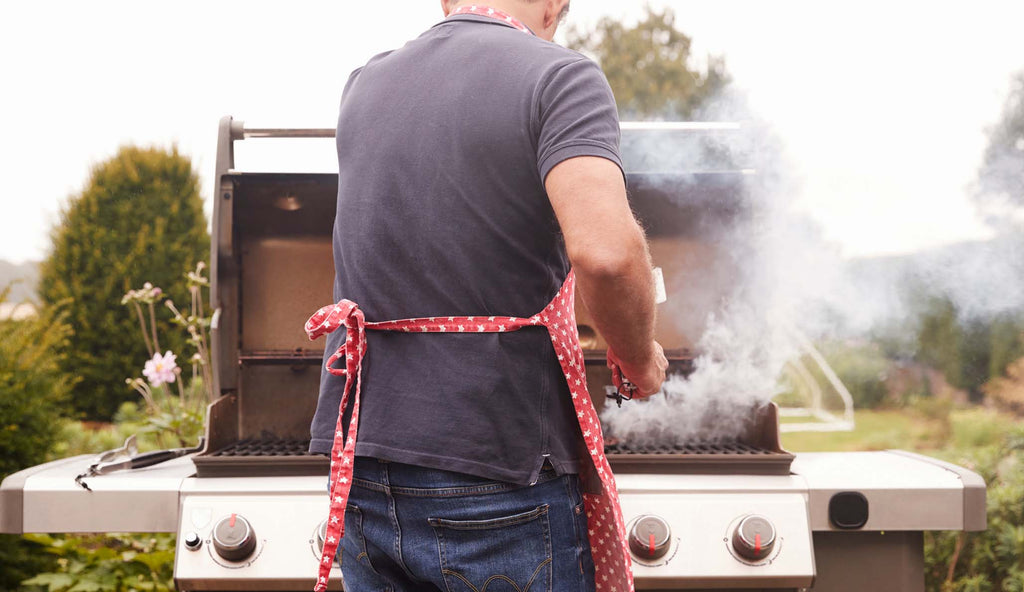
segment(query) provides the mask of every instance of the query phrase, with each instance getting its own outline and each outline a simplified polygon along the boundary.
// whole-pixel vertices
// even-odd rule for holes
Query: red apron
[[[570,272],[555,298],[544,310],[529,318],[496,316],[482,317],[431,317],[379,322],[366,322],[363,313],[356,304],[347,299],[321,309],[306,322],[305,329],[311,340],[345,326],[346,342],[329,358],[326,369],[333,374],[346,377],[331,456],[330,510],[315,592],[326,592],[332,562],[344,531],[344,513],[351,486],[359,415],[362,358],[366,355],[365,330],[397,331],[430,333],[463,332],[507,332],[538,325],[546,327],[569,387],[584,440],[602,487],[601,494],[583,494],[591,551],[596,571],[596,591],[601,592],[633,592],[633,582],[624,524],[615,480],[604,454],[604,441],[599,421],[587,389],[583,354],[579,342],[574,309],[574,273]],[[349,400],[352,391],[352,414],[347,436],[343,440],[342,419]],[[344,357],[345,369],[334,369],[332,364]]]

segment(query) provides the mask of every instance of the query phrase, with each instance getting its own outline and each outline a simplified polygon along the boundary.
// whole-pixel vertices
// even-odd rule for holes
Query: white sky
[[[441,18],[437,0],[398,0],[394,2],[210,0],[181,0],[174,2],[34,0],[0,7],[0,115],[3,119],[0,146],[4,191],[0,198],[0,258],[18,262],[45,256],[48,234],[66,197],[81,189],[93,164],[110,157],[122,143],[172,145],[191,157],[202,178],[204,198],[211,196],[217,121],[228,114],[253,126],[334,127],[341,89],[349,72],[374,54],[400,45]],[[946,243],[989,236],[966,196],[985,145],[984,128],[997,120],[1012,72],[1024,68],[1024,2],[959,2],[651,0],[651,5],[674,7],[680,28],[694,38],[696,52],[723,54],[737,85],[748,92],[753,106],[781,136],[804,184],[795,202],[821,225],[824,236],[846,256],[906,252]],[[641,1],[574,0],[570,23],[591,23],[604,14],[630,20],[641,14]],[[288,145],[286,170],[334,170],[332,142]],[[245,141],[236,154],[241,169],[260,160]]]

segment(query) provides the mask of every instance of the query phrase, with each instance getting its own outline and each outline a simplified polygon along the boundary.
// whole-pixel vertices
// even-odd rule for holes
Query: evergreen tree
[[[137,321],[120,302],[126,291],[149,281],[165,290],[176,301],[186,301],[185,273],[208,256],[209,242],[197,175],[193,171],[189,159],[172,150],[126,146],[110,159],[94,167],[85,190],[69,201],[53,234],[52,250],[40,269],[39,295],[46,306],[70,299],[69,322],[74,332],[61,352],[66,355],[65,371],[77,377],[70,402],[81,417],[98,420],[109,420],[122,402],[137,397],[125,384],[125,378],[138,375],[148,356]],[[182,353],[184,341],[180,331],[168,331],[170,312],[164,310],[167,326],[159,333],[172,341],[159,344],[161,349]]]

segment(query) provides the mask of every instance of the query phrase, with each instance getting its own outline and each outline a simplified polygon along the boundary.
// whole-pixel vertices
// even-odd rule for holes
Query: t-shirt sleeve
[[[609,159],[622,168],[619,151],[620,129],[616,105],[612,91],[600,67],[590,59],[583,58],[562,66],[550,76],[540,92],[538,108],[539,128],[537,162],[542,182],[556,165],[568,159],[580,156],[595,156]]]

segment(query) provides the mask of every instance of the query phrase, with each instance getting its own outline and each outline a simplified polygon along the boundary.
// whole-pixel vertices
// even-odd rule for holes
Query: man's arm
[[[644,233],[636,221],[628,204],[622,172],[614,162],[602,157],[583,156],[565,160],[552,168],[545,181],[547,193],[562,230],[569,258],[575,270],[580,294],[598,329],[607,342],[612,358],[618,362],[624,376],[637,386],[642,397],[657,392],[665,378],[667,363],[661,346],[654,341],[655,289],[651,271],[651,261]]]

